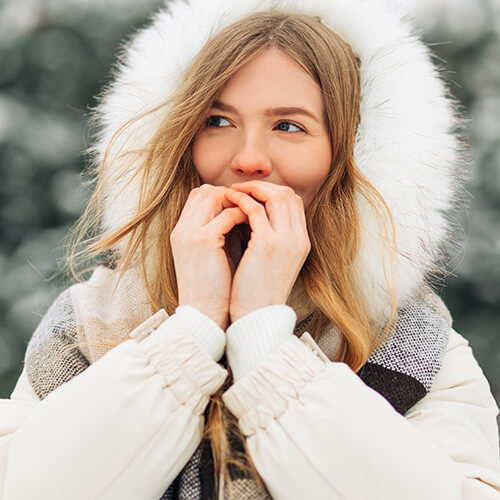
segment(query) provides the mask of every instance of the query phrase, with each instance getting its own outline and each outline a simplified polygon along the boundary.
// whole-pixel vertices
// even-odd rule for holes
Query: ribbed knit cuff
[[[224,331],[210,318],[191,305],[182,305],[177,307],[175,313],[188,332],[195,340],[215,361],[219,361],[223,355],[226,342],[226,336]]]
[[[295,324],[297,319],[295,311],[290,307],[284,304],[263,307],[245,315],[229,326],[226,332],[227,341],[226,346],[226,355],[233,374],[233,378],[235,382],[239,380],[254,370],[266,357],[272,351],[293,334]]]

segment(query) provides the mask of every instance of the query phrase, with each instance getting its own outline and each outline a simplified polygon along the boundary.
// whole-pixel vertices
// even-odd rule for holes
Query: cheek
[[[204,156],[204,142],[202,138],[196,137],[193,141],[191,147],[191,154],[195,168],[199,171],[199,167],[202,163],[202,160]]]
[[[319,189],[325,180],[331,168],[332,155],[329,141],[327,144],[323,144],[322,147],[317,149],[316,154],[312,156],[312,160],[314,163],[310,164],[310,170],[311,174],[310,185],[314,194]]]
[[[202,136],[195,138],[192,144],[191,152],[193,163],[203,182],[212,183],[216,177],[220,169],[221,159],[220,149],[212,141],[210,142]]]
[[[284,172],[287,172],[285,181],[294,188],[302,195],[304,202],[313,197],[325,180],[329,172],[331,165],[331,154],[329,146],[320,148],[309,148],[298,154],[289,156],[286,163],[287,167]]]

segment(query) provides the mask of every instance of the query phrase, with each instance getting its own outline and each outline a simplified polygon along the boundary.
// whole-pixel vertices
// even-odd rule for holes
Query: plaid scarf
[[[116,287],[116,273],[111,269],[101,266],[96,269],[88,282],[76,284],[61,293],[46,313],[29,342],[25,357],[25,363],[29,380],[36,394],[42,399],[55,389],[83,371],[115,345],[129,339],[128,333],[138,326],[153,313],[138,275],[133,271],[128,271]],[[399,308],[397,320],[390,335],[379,348],[372,352],[367,363],[356,373],[366,384],[386,398],[398,412],[402,415],[427,394],[441,365],[442,357],[448,341],[451,319],[448,311],[438,296],[424,286],[407,304]],[[202,441],[186,465],[159,500],[180,499],[184,500],[213,498],[215,494],[213,462],[209,443]],[[269,499],[271,495],[251,478],[239,477],[233,481],[233,499]],[[332,324],[315,340],[325,355],[332,361],[339,346],[340,334]],[[307,317],[296,325],[294,334],[300,337],[307,329],[312,317]],[[67,347],[80,342],[88,344],[72,349]],[[96,342],[107,342],[108,346],[96,345]]]

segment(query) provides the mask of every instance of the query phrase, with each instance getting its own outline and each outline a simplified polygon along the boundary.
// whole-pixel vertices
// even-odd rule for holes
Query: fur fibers
[[[387,267],[388,278],[395,280],[398,306],[402,306],[422,283],[441,270],[452,238],[449,212],[456,203],[457,189],[463,180],[464,163],[457,129],[461,124],[454,101],[450,98],[426,47],[416,36],[413,28],[402,12],[382,0],[172,0],[156,13],[147,27],[137,32],[126,45],[115,69],[114,79],[103,94],[93,117],[98,130],[95,143],[90,150],[98,167],[105,151],[113,136],[124,123],[160,104],[175,90],[182,74],[210,36],[229,24],[252,12],[274,9],[320,16],[322,21],[344,38],[360,58],[362,93],[360,120],[355,149],[355,160],[362,171],[384,198],[394,216],[398,250],[395,268]],[[129,142],[118,139],[111,149],[112,179],[105,187],[104,229],[116,229],[135,213],[139,180],[124,190],[124,184],[135,172],[133,157],[118,157],[129,149],[138,150],[150,140],[165,114],[163,110],[129,125],[125,134]],[[390,303],[383,262],[390,266],[372,208],[359,196],[357,201],[362,229],[362,240],[360,252],[354,264],[354,271],[373,318],[387,317]]]

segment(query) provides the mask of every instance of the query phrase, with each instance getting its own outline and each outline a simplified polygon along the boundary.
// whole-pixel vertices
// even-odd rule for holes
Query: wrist
[[[209,318],[220,328],[225,331],[227,329],[229,322],[229,313],[222,313],[218,311],[214,311],[212,308],[203,306],[194,301],[185,300],[181,301],[180,299],[178,306],[189,306],[194,308],[201,313]]]

